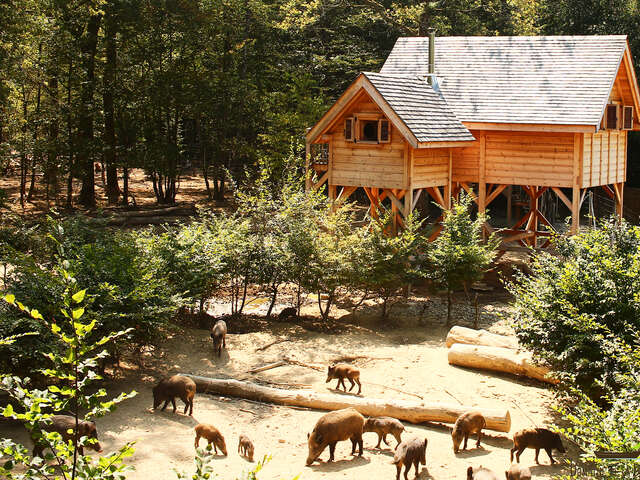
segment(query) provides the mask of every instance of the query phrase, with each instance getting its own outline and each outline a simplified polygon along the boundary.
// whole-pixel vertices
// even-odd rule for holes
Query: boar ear
[[[311,434],[307,433],[307,439],[309,439],[310,435]]]

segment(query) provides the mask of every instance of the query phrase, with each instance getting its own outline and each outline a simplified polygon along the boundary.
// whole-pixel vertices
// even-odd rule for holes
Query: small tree
[[[11,294],[4,295],[4,301],[37,321],[44,323],[58,341],[58,345],[50,345],[51,350],[43,354],[52,364],[41,372],[52,381],[45,391],[28,388],[29,379],[12,376],[2,376],[0,388],[10,395],[13,402],[0,409],[3,416],[22,421],[37,441],[51,448],[52,453],[45,455],[44,459],[32,458],[27,448],[8,439],[0,440],[0,450],[11,459],[0,465],[0,476],[9,480],[32,478],[46,479],[61,478],[67,480],[83,479],[104,480],[123,479],[128,468],[123,463],[123,459],[133,454],[132,444],[128,443],[115,452],[96,458],[79,454],[79,447],[86,446],[95,441],[86,437],[77,436],[79,422],[104,415],[114,410],[118,403],[134,396],[136,392],[124,393],[111,400],[105,400],[106,392],[103,388],[95,389],[92,384],[101,378],[94,371],[99,359],[108,354],[100,348],[128,334],[128,331],[111,333],[94,342],[89,340],[97,322],[84,323],[82,319],[88,298],[85,290],[78,290],[75,279],[62,268],[57,273],[64,278],[66,286],[62,301],[61,318],[48,321],[36,310],[27,308]],[[75,435],[66,443],[58,432],[46,432],[41,428],[50,421],[51,413],[69,411],[75,419]],[[23,466],[19,474],[12,473],[17,465]]]
[[[471,208],[472,200],[470,196],[464,194],[459,201],[455,202],[452,209],[444,212],[443,228],[440,234],[434,242],[428,256],[431,270],[430,277],[436,288],[447,291],[447,326],[451,325],[452,295],[454,291],[464,289],[466,293],[471,283],[480,280],[495,257],[498,240],[493,233],[487,241],[483,240],[482,233],[483,225],[487,220],[487,216],[480,213],[474,221],[471,216]]]

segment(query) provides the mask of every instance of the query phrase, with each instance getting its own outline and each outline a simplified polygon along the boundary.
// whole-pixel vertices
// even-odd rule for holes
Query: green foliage
[[[520,273],[514,282],[508,283],[508,288],[515,297],[515,329],[521,343],[551,364],[566,383],[577,387],[594,399],[600,399],[607,389],[615,391],[620,387],[620,374],[628,372],[628,352],[637,348],[640,330],[640,228],[624,223],[619,224],[612,219],[591,230],[584,230],[572,237],[559,237],[553,242],[558,254],[543,252],[533,256],[530,267],[531,274]]]
[[[431,269],[430,277],[435,287],[446,291],[448,300],[447,327],[451,321],[451,309],[453,292],[464,288],[465,292],[472,283],[481,279],[495,257],[498,240],[493,234],[484,242],[483,237],[483,226],[488,219],[484,214],[478,215],[475,221],[471,216],[471,208],[472,200],[468,195],[463,195],[460,201],[455,202],[450,210],[444,212],[443,229],[434,242],[428,256]]]
[[[44,459],[30,456],[27,448],[8,439],[0,439],[0,450],[10,459],[0,466],[0,475],[8,480],[30,478],[98,479],[113,480],[125,478],[125,472],[130,469],[122,461],[133,454],[132,444],[128,443],[114,452],[95,458],[79,454],[78,447],[84,447],[96,441],[85,436],[75,435],[65,443],[59,433],[42,431],[42,426],[48,423],[53,412],[70,411],[77,421],[103,416],[114,410],[118,403],[135,396],[136,392],[124,393],[108,401],[105,388],[95,388],[94,383],[102,378],[94,372],[98,361],[106,355],[103,347],[127,335],[129,331],[110,332],[95,341],[90,340],[97,325],[97,321],[83,321],[88,298],[85,290],[79,290],[76,279],[61,267],[56,273],[63,279],[64,289],[59,302],[62,306],[58,314],[47,319],[37,310],[27,307],[15,299],[13,294],[4,295],[4,303],[45,326],[59,346],[42,352],[49,366],[41,371],[48,380],[48,388],[43,390],[29,388],[29,379],[10,376],[1,376],[0,389],[9,394],[13,402],[0,409],[3,416],[22,421],[35,439],[50,448],[52,453],[46,454]],[[13,472],[18,467],[19,473]]]
[[[209,443],[205,448],[196,448],[196,455],[194,459],[195,467],[195,472],[191,475],[176,471],[177,479],[185,479],[190,478],[193,480],[213,480],[218,477],[212,464],[213,457],[211,454],[212,447]],[[253,468],[247,472],[243,473],[242,480],[257,480],[257,475],[262,469],[272,458],[270,455],[266,455],[260,460],[259,460]],[[297,480],[298,476],[293,479]]]

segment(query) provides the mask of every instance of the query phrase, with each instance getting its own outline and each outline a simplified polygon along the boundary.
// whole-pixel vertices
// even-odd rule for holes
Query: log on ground
[[[523,351],[518,351],[508,348],[463,344],[456,343],[452,345],[448,352],[448,360],[449,364],[485,370],[504,372],[527,377],[554,384],[559,382],[547,376],[550,372],[550,369],[542,365],[538,365],[532,360],[532,356],[529,352]]]
[[[198,393],[208,393],[296,407],[305,407],[323,410],[336,410],[349,407],[353,407],[362,414],[368,416],[388,416],[413,423],[433,422],[454,423],[458,416],[470,410],[479,410],[485,418],[489,429],[502,432],[509,432],[511,424],[509,409],[485,409],[477,407],[417,402],[395,399],[379,399],[349,395],[322,393],[305,390],[286,390],[264,386],[232,379],[219,379],[185,374],[181,374],[194,380],[196,384]]]
[[[520,347],[516,338],[492,333],[482,329],[478,330],[459,326],[454,326],[449,332],[446,338],[446,345],[449,349],[454,343],[464,344],[481,345],[517,349]]]

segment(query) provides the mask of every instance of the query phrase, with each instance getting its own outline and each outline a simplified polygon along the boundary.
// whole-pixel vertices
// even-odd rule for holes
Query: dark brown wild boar
[[[375,448],[380,448],[380,442],[383,441],[388,446],[389,444],[386,439],[386,435],[389,434],[393,435],[397,442],[396,448],[401,442],[401,437],[404,427],[400,421],[391,417],[372,417],[367,419],[364,425],[363,432],[376,432],[378,435],[378,442]]]
[[[403,465],[405,466],[404,479],[408,480],[408,472],[411,468],[412,464],[415,468],[415,476],[418,477],[419,464],[426,465],[426,450],[428,442],[426,438],[413,437],[400,443],[395,452],[393,462],[396,466],[397,471],[396,480],[399,480],[401,470]]]
[[[336,364],[328,366],[328,376],[326,382],[327,383],[333,379],[338,379],[336,386],[338,390],[341,383],[345,392],[347,392],[344,380],[346,378],[351,382],[350,392],[357,382],[359,388],[357,394],[361,394],[361,386],[359,378],[360,376],[360,371],[355,367],[345,364]]]
[[[243,434],[239,436],[238,453],[239,455],[247,457],[249,461],[253,462],[254,446],[250,439],[245,435]]]
[[[469,466],[467,470],[467,480],[499,480],[496,474],[492,471],[488,469],[481,466],[479,467],[473,467]]]
[[[153,388],[153,410],[157,409],[161,402],[165,401],[162,411],[165,410],[170,401],[173,406],[173,413],[176,413],[176,406],[175,397],[179,397],[185,404],[184,415],[189,408],[189,415],[193,415],[193,401],[196,391],[196,385],[194,381],[186,376],[175,375],[171,377],[163,379]]]
[[[477,440],[476,447],[479,448],[482,434],[482,430],[486,425],[486,421],[480,412],[476,411],[471,411],[463,414],[458,417],[455,423],[452,431],[453,451],[457,454],[462,441],[464,438],[463,450],[466,450],[468,438],[470,434],[477,433]]]
[[[512,463],[508,471],[505,471],[506,480],[531,480],[531,473],[529,468],[520,466]]]
[[[219,358],[221,355],[223,346],[226,350],[226,342],[227,326],[225,320],[218,320],[211,329],[210,336],[213,342],[214,353],[217,353]]]
[[[307,466],[311,465],[321,454],[328,445],[330,453],[329,461],[333,461],[335,449],[337,442],[350,439],[352,444],[352,455],[355,454],[356,446],[359,445],[359,455],[363,455],[363,445],[362,434],[365,421],[363,416],[359,412],[353,408],[348,408],[330,412],[324,415],[319,419],[310,435],[308,435],[308,447],[309,451],[306,463]]]
[[[538,458],[540,449],[544,449],[549,457],[552,464],[556,463],[552,456],[552,450],[555,449],[562,453],[566,452],[561,440],[561,437],[556,433],[544,428],[526,428],[515,433],[513,438],[514,446],[511,450],[511,463],[515,452],[516,460],[519,463],[520,456],[525,448],[535,448],[535,463],[539,464]]]
[[[199,423],[194,429],[196,434],[195,441],[195,448],[199,447],[200,438],[205,438],[208,442],[209,445],[213,445],[214,451],[217,455],[219,448],[224,456],[227,456],[227,452],[225,440],[223,436],[217,428],[211,424]]]
[[[297,309],[294,307],[285,307],[278,315],[278,320],[283,321],[284,321],[291,318],[293,319],[297,318]]]
[[[65,442],[74,439],[74,434],[69,432],[69,430],[75,430],[76,422],[75,417],[68,415],[53,415],[50,419],[51,424],[41,424],[41,430],[44,432],[56,432],[60,434]],[[78,432],[77,439],[84,436],[97,440],[87,446],[98,452],[102,451],[101,445],[98,441],[96,425],[93,421],[78,420]],[[43,457],[43,451],[48,445],[32,436],[32,439],[34,443],[33,456]],[[82,446],[78,444],[78,451],[80,455],[84,455],[84,450]]]

